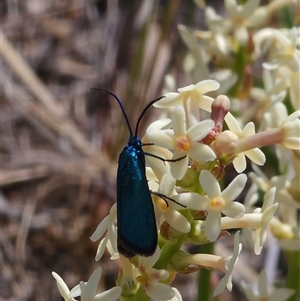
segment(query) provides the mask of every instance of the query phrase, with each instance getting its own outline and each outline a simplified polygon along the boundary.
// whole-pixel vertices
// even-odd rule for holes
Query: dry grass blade
[[[0,48],[2,56],[6,59],[10,66],[35,95],[37,99],[43,106],[40,108],[38,104],[31,100],[20,99],[21,94],[15,98],[16,101],[20,101],[26,102],[26,106],[34,115],[38,114],[40,118],[61,135],[68,137],[82,153],[92,158],[96,155],[96,151],[93,146],[85,139],[80,130],[68,117],[64,109],[54,98],[44,85],[9,42],[1,30],[0,31],[1,48]]]

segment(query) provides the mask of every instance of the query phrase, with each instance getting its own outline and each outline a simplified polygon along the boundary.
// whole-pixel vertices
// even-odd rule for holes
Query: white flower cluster
[[[228,234],[230,229],[241,229],[245,239],[252,243],[255,254],[260,255],[269,230],[277,238],[280,245],[287,250],[299,250],[299,227],[297,221],[297,211],[300,206],[299,194],[300,104],[299,84],[300,80],[300,28],[294,27],[289,30],[262,28],[270,16],[285,5],[294,5],[293,1],[273,1],[265,6],[259,6],[259,0],[247,1],[240,5],[234,0],[224,0],[228,18],[220,16],[202,1],[194,1],[204,7],[208,31],[193,31],[182,25],[178,26],[180,35],[190,51],[184,62],[184,69],[198,79],[204,79],[196,84],[181,88],[176,92],[169,92],[153,106],[162,109],[168,109],[169,117],[155,121],[148,128],[142,141],[146,155],[149,190],[159,193],[152,196],[159,233],[159,242],[155,254],[149,257],[136,256],[128,259],[117,252],[117,215],[116,204],[112,207],[109,215],[101,222],[91,238],[92,242],[101,239],[95,259],[100,260],[107,248],[112,260],[120,260],[121,272],[116,282],[117,286],[103,293],[96,293],[102,269],[97,269],[86,283],[82,282],[70,291],[59,275],[53,272],[62,298],[69,301],[81,295],[81,300],[130,300],[130,296],[146,295],[153,300],[182,300],[180,293],[170,285],[176,273],[194,271],[191,265],[221,270],[225,275],[214,289],[214,295],[220,294],[226,286],[231,292],[232,286],[231,274],[243,246],[239,241],[240,231],[235,233],[233,256],[222,257],[211,254],[189,254],[180,249],[185,242],[200,244],[217,241],[219,237]],[[274,293],[268,294],[265,271],[261,273],[260,293],[252,292],[247,284],[243,284],[247,297],[252,300],[266,299]],[[262,64],[262,88],[253,84],[252,66],[263,59],[267,59]],[[219,184],[226,174],[226,167],[231,163],[238,174],[224,189]],[[210,72],[208,66],[212,59],[218,69],[228,72],[226,78],[218,80],[206,78],[219,78]],[[256,165],[262,166],[269,162],[269,156],[276,174],[269,179]],[[285,300],[292,295],[293,290],[281,290],[281,300]],[[247,196],[244,190],[249,175],[252,185]],[[271,155],[266,155],[260,149],[265,146],[272,146]],[[262,207],[255,207],[259,198],[259,191],[264,194]],[[246,174],[247,159],[251,160],[253,172]],[[218,89],[225,95],[216,95]],[[204,94],[211,93],[215,98]]]

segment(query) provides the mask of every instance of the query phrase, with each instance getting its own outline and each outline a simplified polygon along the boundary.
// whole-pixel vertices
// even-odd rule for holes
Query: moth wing
[[[117,178],[117,202],[118,236],[118,248],[120,253],[127,257],[131,257],[137,254],[145,256],[151,256],[155,251],[157,244],[157,230],[154,210],[145,172],[145,160],[143,152],[131,146],[126,146],[120,154]]]

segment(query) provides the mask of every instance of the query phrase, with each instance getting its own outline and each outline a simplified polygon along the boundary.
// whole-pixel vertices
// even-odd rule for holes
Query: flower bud
[[[192,264],[191,265],[191,261],[192,255],[181,250],[177,251],[172,257],[170,261],[170,264],[174,270],[182,274],[188,274],[193,273],[198,270],[199,270],[200,266],[199,266]]]

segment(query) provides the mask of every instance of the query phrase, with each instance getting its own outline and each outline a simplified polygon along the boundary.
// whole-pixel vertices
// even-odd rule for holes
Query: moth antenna
[[[150,107],[156,102],[165,97],[166,96],[162,96],[154,100],[147,104],[147,105],[142,112],[138,119],[135,130],[135,136],[137,136],[138,130],[139,125],[142,118]]]
[[[117,95],[112,92],[109,91],[101,88],[92,88],[89,90],[96,91],[102,91],[107,93],[114,97],[118,103],[120,107],[124,117],[127,124],[128,129],[130,133],[130,136],[133,136],[133,132],[124,107],[123,106],[122,102]]]

